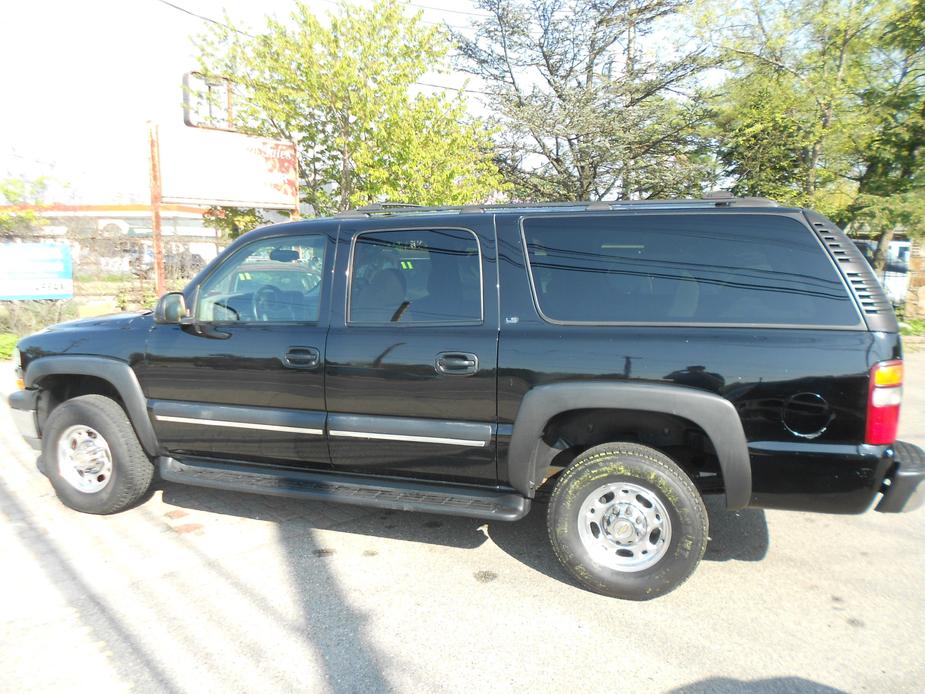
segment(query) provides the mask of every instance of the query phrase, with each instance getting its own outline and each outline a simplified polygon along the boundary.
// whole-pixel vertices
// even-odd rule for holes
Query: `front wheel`
[[[708,536],[708,516],[701,497],[688,476],[667,456],[649,447],[630,443],[609,443],[589,449],[561,473],[551,496],[547,517],[550,540],[557,557],[567,571],[586,587],[609,596],[635,600],[647,600],[666,594],[683,583],[693,572],[704,554]]]
[[[118,403],[104,396],[92,394],[67,400],[52,411],[43,430],[42,466],[60,500],[72,509],[93,514],[111,514],[125,509],[138,501],[149,488],[153,475],[153,465],[145,454],[125,413]]]

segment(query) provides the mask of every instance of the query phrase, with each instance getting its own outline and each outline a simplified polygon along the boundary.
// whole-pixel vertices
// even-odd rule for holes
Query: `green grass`
[[[925,335],[925,319],[907,319],[901,321],[901,334],[909,336],[918,336]]]
[[[11,333],[0,333],[0,359],[7,360],[11,358],[13,350],[18,340],[17,336]]]

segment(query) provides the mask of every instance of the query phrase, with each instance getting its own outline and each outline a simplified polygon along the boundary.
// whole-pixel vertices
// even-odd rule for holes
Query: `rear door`
[[[480,484],[495,484],[496,373],[498,334],[496,257],[493,221],[490,215],[470,215],[439,224],[423,219],[348,222],[340,227],[337,277],[347,277],[334,296],[325,370],[329,439],[333,464],[339,469],[370,474],[451,480]]]

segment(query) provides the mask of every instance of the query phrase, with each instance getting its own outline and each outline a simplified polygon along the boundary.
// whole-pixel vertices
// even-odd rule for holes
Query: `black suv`
[[[909,510],[922,502],[923,451],[895,441],[902,384],[901,343],[893,310],[860,252],[833,223],[808,210],[783,208],[768,200],[718,196],[700,200],[437,208],[377,206],[322,219],[266,227],[244,235],[199,273],[183,292],[163,295],[155,311],[64,323],[19,342],[22,389],[9,399],[23,434],[41,448],[40,467],[65,505],[90,513],[116,513],[141,499],[157,470],[164,480],[232,490],[512,521],[525,516],[540,487],[549,482],[548,529],[555,554],[578,581],[597,592],[643,600],[668,592],[689,577],[704,553],[709,527],[702,494],[721,494],[730,510],[750,506],[836,513]]]

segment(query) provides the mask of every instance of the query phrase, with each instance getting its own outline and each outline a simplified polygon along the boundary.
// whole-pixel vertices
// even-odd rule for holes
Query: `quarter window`
[[[316,322],[319,317],[326,238],[321,235],[267,239],[256,242],[243,248],[224,262],[222,266],[204,282],[199,291],[196,315],[199,320],[210,322]]]
[[[479,248],[475,235],[471,231],[435,229],[430,230],[376,231],[358,235],[355,242],[350,283],[349,318],[350,323],[472,323],[482,321],[482,291]]]
[[[537,304],[544,317],[553,321],[589,323],[633,322],[857,326],[860,317],[833,265],[811,232],[797,221],[776,215],[717,214],[709,215],[673,215],[527,218],[522,225]]]

